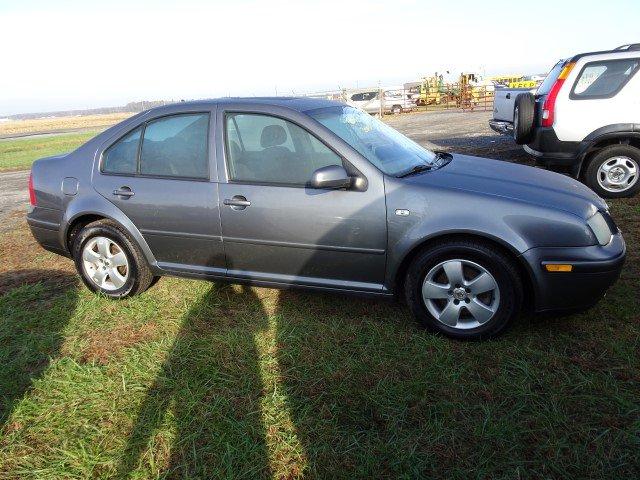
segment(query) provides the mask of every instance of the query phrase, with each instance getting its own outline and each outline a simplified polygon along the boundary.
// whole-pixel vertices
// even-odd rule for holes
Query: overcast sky
[[[624,43],[640,42],[640,0],[583,1],[540,0],[524,2],[471,1],[347,0],[299,1],[162,1],[110,0],[106,1],[0,0],[0,116],[17,113],[122,105],[135,100],[197,98],[305,93],[346,87],[401,84],[438,71],[448,70],[456,77],[462,70],[491,74],[531,74],[545,71],[560,58],[584,51],[612,48]]]

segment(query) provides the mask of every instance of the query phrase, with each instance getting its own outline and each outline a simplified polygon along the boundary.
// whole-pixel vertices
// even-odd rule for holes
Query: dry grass
[[[78,116],[43,118],[28,120],[14,120],[0,123],[0,136],[6,136],[26,134],[66,131],[85,129],[95,129],[103,127],[109,127],[135,114],[131,112],[97,115]]]

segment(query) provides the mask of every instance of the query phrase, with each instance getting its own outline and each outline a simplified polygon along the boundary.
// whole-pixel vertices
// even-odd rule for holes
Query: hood
[[[455,154],[452,160],[445,166],[435,171],[405,178],[410,182],[436,184],[441,187],[459,189],[480,194],[501,197],[571,213],[585,219],[593,215],[596,210],[607,210],[607,205],[603,200],[585,185],[567,176],[538,168],[525,166],[509,162]]]

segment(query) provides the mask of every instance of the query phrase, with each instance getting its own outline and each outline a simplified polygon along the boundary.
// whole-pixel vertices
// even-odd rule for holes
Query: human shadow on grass
[[[15,407],[28,391],[35,380],[41,377],[52,359],[59,356],[63,338],[63,331],[74,312],[77,301],[77,276],[64,271],[50,270],[26,269],[0,273],[0,430],[9,419]]]
[[[420,478],[420,470],[405,467],[416,457],[409,454],[412,446],[395,433],[402,430],[406,414],[401,404],[396,409],[393,389],[386,390],[387,386],[395,388],[395,382],[410,375],[410,365],[402,366],[402,370],[388,357],[406,346],[413,337],[426,335],[413,321],[406,307],[398,302],[328,294],[319,294],[292,290],[279,292],[276,306],[278,358],[280,369],[287,372],[280,386],[287,400],[286,408],[296,429],[297,439],[306,456],[305,473],[314,478]]]
[[[118,469],[118,478],[125,478],[145,463],[145,452],[156,444],[156,434],[170,415],[176,427],[168,461],[163,460],[162,475],[171,478],[195,477],[200,478],[261,478],[269,476],[269,465],[260,403],[263,392],[255,336],[258,331],[268,328],[266,314],[259,299],[251,289],[213,284],[183,317],[181,326],[159,372],[141,404]]]

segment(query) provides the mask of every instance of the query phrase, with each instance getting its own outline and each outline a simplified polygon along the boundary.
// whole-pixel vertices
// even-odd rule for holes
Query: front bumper
[[[619,232],[613,235],[609,244],[604,246],[597,245],[585,247],[548,247],[534,248],[527,251],[522,255],[531,270],[535,293],[534,309],[536,312],[585,309],[597,303],[604,295],[609,287],[615,283],[619,276],[625,260],[626,252],[626,246],[622,236]],[[548,262],[570,264],[574,266],[572,272],[547,272],[543,265]]]

